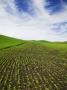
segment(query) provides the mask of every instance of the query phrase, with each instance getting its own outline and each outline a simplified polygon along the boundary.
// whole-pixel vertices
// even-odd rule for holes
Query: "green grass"
[[[0,35],[0,49],[13,46],[19,44],[24,43],[24,41],[18,39],[12,38],[6,36]]]
[[[67,43],[58,43],[60,42],[56,43],[54,41],[54,43],[43,41],[27,41],[25,44],[15,45],[9,48],[4,49],[0,50],[0,90],[67,90]]]

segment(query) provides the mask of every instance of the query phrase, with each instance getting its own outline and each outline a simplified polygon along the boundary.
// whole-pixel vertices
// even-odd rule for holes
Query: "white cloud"
[[[27,14],[26,14],[20,18],[19,17],[18,13],[17,13],[15,9],[15,12],[13,11],[14,12],[16,16],[14,16],[10,14],[6,13],[2,6],[2,5],[1,3],[0,10],[0,34],[6,35],[22,39],[31,40],[45,40],[56,41],[60,41],[67,40],[67,36],[66,38],[67,33],[66,33],[62,35],[60,34],[64,31],[66,31],[65,29],[67,28],[66,26],[62,26],[61,30],[59,31],[61,32],[57,32],[53,30],[52,29],[53,24],[63,22],[67,20],[67,13],[66,9],[62,12],[58,14],[50,16],[46,10],[46,8],[44,11],[43,7],[42,3],[43,4],[42,0],[33,0],[36,2],[35,5],[38,16],[34,17],[36,18],[31,17]],[[24,21],[23,19],[24,16]],[[12,4],[11,5],[12,7]]]

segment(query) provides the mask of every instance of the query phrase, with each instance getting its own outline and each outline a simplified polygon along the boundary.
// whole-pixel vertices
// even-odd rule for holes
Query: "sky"
[[[57,41],[67,41],[67,0],[0,0],[0,34],[6,35],[8,36],[17,38],[25,40],[40,40]]]

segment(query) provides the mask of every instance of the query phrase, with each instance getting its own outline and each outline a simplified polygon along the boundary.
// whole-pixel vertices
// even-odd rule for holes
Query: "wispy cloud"
[[[32,15],[36,14],[35,13],[34,2],[31,0],[27,1],[29,0],[15,0],[15,4],[18,11],[18,12],[23,14],[24,13],[28,13]]]
[[[59,33],[59,37],[60,35],[63,36],[65,34],[67,34],[67,22],[63,21],[65,22],[57,23],[53,24],[52,28],[58,35]]]
[[[48,3],[46,3],[46,0],[19,0],[21,1],[17,0],[0,0],[0,34],[2,34],[15,37],[18,38],[30,40],[30,39],[33,40],[31,39],[36,40],[43,40],[58,41],[62,41],[67,40],[67,14],[66,3],[63,5],[65,6],[62,12],[60,11],[59,13],[51,12],[55,14],[50,15],[49,13],[51,13],[45,8],[45,4],[47,7]],[[59,4],[59,0],[55,3],[58,4]],[[19,8],[22,11],[18,11]],[[17,5],[20,3],[22,5]],[[49,8],[53,10],[52,8],[51,7]],[[24,1],[24,3],[21,2]],[[52,1],[54,0],[49,0]],[[59,5],[58,7],[60,7]],[[18,3],[15,3],[16,2]]]
[[[45,8],[50,12],[48,13],[53,14],[63,12],[66,8],[67,10],[67,5],[66,7],[67,3],[67,0],[43,0],[46,1]]]

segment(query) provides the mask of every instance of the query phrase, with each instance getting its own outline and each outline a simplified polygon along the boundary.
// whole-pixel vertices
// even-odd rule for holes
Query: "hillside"
[[[17,39],[5,36],[1,35],[0,36],[0,49],[13,46],[19,44],[23,43],[24,41]]]
[[[24,43],[24,41],[19,40],[3,36],[0,36],[0,43],[2,48],[0,51],[0,90],[67,90],[67,43],[51,42],[39,41],[26,41],[26,43]],[[10,47],[5,49],[4,47],[7,47],[5,46],[10,46]],[[4,46],[2,47],[2,46],[4,43]]]

